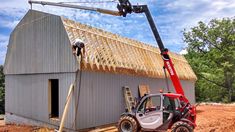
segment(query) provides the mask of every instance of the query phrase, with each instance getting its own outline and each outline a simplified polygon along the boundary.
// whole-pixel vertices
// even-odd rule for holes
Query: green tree
[[[235,88],[235,26],[235,19],[225,18],[221,20],[217,19],[211,20],[208,24],[202,23],[204,22],[199,22],[197,26],[192,28],[188,31],[184,31],[184,40],[188,45],[187,49],[188,53],[185,56],[188,61],[197,75],[198,76],[198,80],[196,84],[196,95],[198,101],[217,101],[232,102]]]
[[[5,112],[5,82],[4,84],[5,77],[3,71],[3,67],[4,66],[0,65],[0,114],[6,113]]]

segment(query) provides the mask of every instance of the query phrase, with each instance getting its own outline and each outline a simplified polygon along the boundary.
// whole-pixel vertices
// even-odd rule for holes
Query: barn
[[[65,124],[65,128],[69,130],[79,130],[117,122],[121,113],[125,111],[125,106],[122,88],[124,86],[129,86],[132,92],[133,96],[138,97],[138,85],[145,85],[149,86],[151,93],[156,93],[161,89],[166,90],[165,78],[162,66],[163,62],[158,48],[99,29],[70,20],[63,17],[34,10],[29,10],[12,32],[10,36],[4,68],[5,77],[6,95],[6,123],[16,123],[37,125],[54,127],[58,127],[64,108],[70,84],[74,82],[76,83]],[[178,54],[170,52],[170,54],[186,94],[191,103],[195,103],[195,85],[196,77],[190,66],[184,57]],[[74,55],[71,46],[78,37],[85,42],[85,52],[80,62]],[[170,89],[174,92],[171,82],[169,81]]]

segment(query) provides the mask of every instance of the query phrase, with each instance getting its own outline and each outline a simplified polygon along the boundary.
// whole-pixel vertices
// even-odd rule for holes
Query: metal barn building
[[[44,125],[58,128],[63,111],[70,84],[75,81],[76,83],[65,124],[65,128],[69,130],[78,130],[117,122],[120,115],[125,109],[122,86],[130,86],[133,96],[138,97],[138,86],[143,84],[149,86],[152,93],[156,93],[162,88],[166,88],[163,69],[162,70],[163,62],[158,48],[108,32],[69,20],[62,17],[29,9],[27,13],[11,33],[5,62],[4,67],[6,90],[6,123],[25,123],[35,125]],[[174,53],[170,53],[175,67],[184,88],[186,95],[192,103],[195,103],[195,86],[196,77],[188,63],[184,57]],[[82,39],[85,43],[85,54],[80,63],[73,54],[71,46],[77,38]],[[78,79],[74,80],[77,72],[83,74],[79,74]],[[172,84],[170,83],[170,90],[174,91]]]

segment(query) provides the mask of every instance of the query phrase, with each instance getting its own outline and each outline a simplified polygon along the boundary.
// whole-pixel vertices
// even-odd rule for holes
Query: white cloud
[[[168,13],[163,13],[159,15],[157,13],[154,18],[160,27],[159,28],[160,33],[163,38],[164,41],[167,46],[165,47],[174,47],[178,48],[173,50],[180,52],[182,48],[183,48],[187,45],[183,42],[182,38],[183,38],[182,32],[184,28],[185,29],[187,30],[194,26],[196,26],[199,21],[208,22],[212,19],[217,18],[229,17],[233,17],[235,14],[235,0],[200,0],[196,1],[182,0],[176,0],[172,1],[168,0],[170,1],[165,2],[167,1],[162,2],[161,7],[165,10],[162,10]]]
[[[1,34],[0,35],[0,41],[4,41],[8,39],[8,36]]]
[[[198,0],[197,2],[193,1],[183,0],[176,0],[172,3],[169,3],[166,7],[169,11],[173,11],[175,13],[170,13],[169,15],[173,18],[175,22],[181,26],[180,28],[188,28],[195,25],[198,21],[202,21],[207,22],[212,19],[215,18],[230,17],[234,16],[235,12],[234,7],[235,9],[235,0],[215,0],[217,1],[211,0]]]
[[[189,9],[194,8],[197,2],[193,1],[183,0],[176,0],[169,2],[166,6],[167,8],[172,9],[180,9],[178,8],[183,9]]]
[[[10,37],[0,34],[0,51],[4,51],[6,49],[9,38]]]
[[[184,49],[180,51],[179,54],[184,55],[188,53],[189,52],[185,49]]]
[[[6,52],[7,48],[8,40],[9,39],[8,36],[7,36],[0,34],[0,64],[3,64],[5,59]]]
[[[14,20],[12,21],[8,20],[4,20],[4,18],[0,21],[0,25],[3,27],[10,28],[8,29],[13,29],[19,22],[19,20]]]
[[[6,54],[6,52],[4,51],[0,51],[0,65],[3,65],[5,60]]]

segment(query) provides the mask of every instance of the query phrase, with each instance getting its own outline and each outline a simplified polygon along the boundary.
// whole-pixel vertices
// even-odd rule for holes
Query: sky
[[[230,17],[230,18],[235,16],[235,0],[129,0],[133,4],[147,4],[151,12],[153,18],[158,29],[163,42],[165,46],[171,51],[183,54],[187,51],[185,49],[187,46],[187,44],[183,42],[183,29],[188,30],[193,27],[196,26],[199,21],[206,22],[206,23],[215,18],[220,19],[226,17]],[[67,8],[37,5],[33,5],[33,9],[53,14],[60,15],[67,18],[89,25],[96,27],[130,38],[143,42],[156,46],[157,45],[154,38],[146,18],[144,14],[132,14],[125,17],[117,17],[101,14],[94,12]],[[14,28],[30,8],[30,5],[28,4],[28,0],[1,0],[0,9],[0,65],[4,64],[6,52],[10,34]],[[91,2],[98,1],[116,1],[114,0],[47,0],[45,1],[60,2],[81,2],[80,5],[104,8],[105,9],[109,9],[116,10],[116,2],[94,3]],[[88,3],[82,3],[84,2],[90,2]]]

